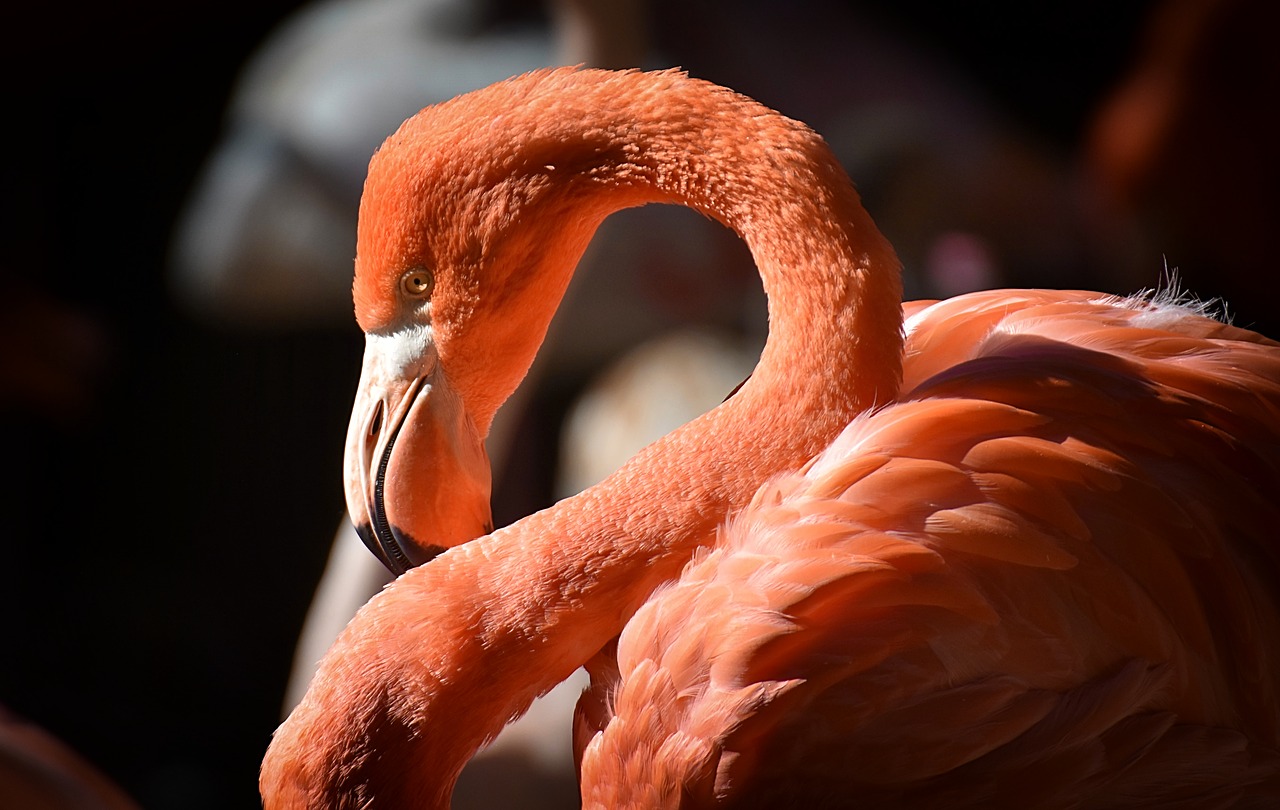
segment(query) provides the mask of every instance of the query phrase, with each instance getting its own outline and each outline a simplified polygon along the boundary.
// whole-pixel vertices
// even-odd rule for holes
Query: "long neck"
[[[770,332],[759,366],[744,387],[726,403],[650,447],[598,486],[479,540],[456,548],[397,580],[363,610],[335,645],[297,714],[350,740],[332,790],[386,783],[386,796],[445,805],[464,762],[510,720],[604,646],[659,584],[670,580],[733,511],[744,505],[766,477],[799,466],[828,444],[856,414],[896,397],[901,370],[900,291],[897,260],[860,205],[855,192],[825,145],[807,129],[738,96],[698,88],[678,126],[670,124],[671,91],[632,104],[630,125],[617,127],[611,165],[575,190],[583,221],[598,221],[611,210],[651,202],[676,202],[698,209],[736,230],[752,249],[769,300]],[[325,715],[335,706],[345,706],[348,716]]]

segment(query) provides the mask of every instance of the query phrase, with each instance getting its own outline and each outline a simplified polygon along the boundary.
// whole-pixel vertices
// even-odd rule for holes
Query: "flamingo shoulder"
[[[619,683],[608,706],[613,719],[589,742],[582,761],[584,795],[630,783],[664,787],[652,806],[698,806],[734,794],[768,807],[775,775],[810,806],[839,805],[855,792],[872,806],[936,796],[945,806],[991,799],[993,790],[1084,798],[1101,789],[1167,798],[1197,787],[1209,750],[1239,795],[1279,790],[1280,695],[1268,674],[1280,667],[1280,654],[1261,639],[1280,637],[1280,551],[1273,540],[1280,509],[1271,496],[1280,484],[1280,347],[1186,308],[1166,312],[1160,302],[1101,298],[1095,293],[1002,292],[970,296],[908,310],[907,385],[900,401],[858,419],[805,469],[769,482],[672,584],[654,595],[625,628],[618,645]],[[600,799],[627,807],[627,796]]]

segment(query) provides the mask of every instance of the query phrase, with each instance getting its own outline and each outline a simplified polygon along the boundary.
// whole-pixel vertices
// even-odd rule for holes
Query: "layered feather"
[[[627,626],[618,645],[619,676],[603,726],[584,753],[582,776],[586,806],[826,806],[947,807],[1016,802],[1020,806],[1166,806],[1190,796],[1194,806],[1246,806],[1280,798],[1277,674],[1280,670],[1280,550],[1275,543],[1280,479],[1280,353],[1273,344],[1168,301],[1099,299],[1095,293],[978,293],[918,309],[909,315],[905,388],[898,402],[860,418],[803,471],[771,481],[672,585],[655,594]]]

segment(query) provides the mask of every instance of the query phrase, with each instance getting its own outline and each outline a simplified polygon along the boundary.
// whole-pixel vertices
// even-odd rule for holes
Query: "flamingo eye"
[[[424,298],[430,296],[434,286],[434,276],[427,268],[417,267],[405,273],[401,280],[401,290],[408,296],[412,298]]]

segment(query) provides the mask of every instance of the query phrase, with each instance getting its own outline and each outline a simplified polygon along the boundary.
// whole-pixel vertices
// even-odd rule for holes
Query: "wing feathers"
[[[1280,353],[1266,341],[1166,304],[1032,291],[979,294],[910,310],[903,400],[857,419],[802,471],[765,484],[749,507],[725,526],[713,551],[701,553],[631,619],[619,642],[618,718],[592,744],[597,756],[629,760],[630,730],[670,738],[669,763],[650,760],[647,778],[654,784],[683,784],[689,807],[732,795],[743,806],[830,806],[943,807],[1001,804],[1016,796],[1018,806],[1167,806],[1189,794],[1212,808],[1280,792],[1280,650],[1280,547],[1274,526],[1280,523]]]

